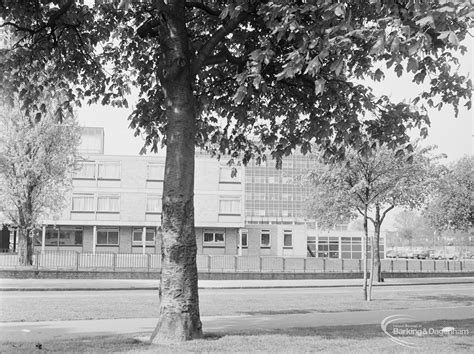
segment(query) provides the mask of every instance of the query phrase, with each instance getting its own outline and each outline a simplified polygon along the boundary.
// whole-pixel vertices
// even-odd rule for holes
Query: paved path
[[[474,311],[472,307],[466,306],[452,306],[448,307],[402,310],[382,310],[351,312],[319,313],[272,315],[255,315],[202,317],[204,331],[208,333],[220,333],[231,334],[245,331],[296,328],[314,328],[324,326],[336,326],[370,324],[379,326],[382,320],[388,316],[401,314],[412,316],[418,322],[441,320],[449,320],[470,319],[474,317]],[[136,318],[132,319],[116,319],[94,320],[66,321],[20,322],[0,323],[0,341],[27,342],[43,341],[59,339],[65,339],[84,336],[98,336],[119,334],[136,335],[140,334],[150,335],[156,324],[157,320],[153,318]]]
[[[158,289],[159,284],[159,280],[115,279],[0,279],[0,291],[36,291],[87,290],[117,290]],[[359,287],[362,283],[362,279],[309,279],[305,280],[199,280],[199,288],[204,289],[211,289],[218,288],[223,289],[246,288],[282,288],[305,287]],[[376,286],[422,285],[427,284],[447,284],[474,283],[474,277],[444,277],[442,278],[404,278],[386,279],[384,283],[374,284]]]

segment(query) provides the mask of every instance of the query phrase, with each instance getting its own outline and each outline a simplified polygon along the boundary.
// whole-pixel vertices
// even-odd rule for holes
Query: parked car
[[[416,251],[414,254],[415,257],[413,258],[421,259],[425,259],[430,258],[430,250],[419,250],[421,251]]]
[[[399,253],[397,251],[393,250],[390,250],[386,252],[386,258],[397,258],[399,257]]]

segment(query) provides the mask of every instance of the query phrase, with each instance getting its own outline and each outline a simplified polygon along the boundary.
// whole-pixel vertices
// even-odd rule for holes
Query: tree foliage
[[[372,258],[375,262],[378,280],[381,281],[381,270],[379,252],[379,243],[381,226],[387,214],[396,207],[419,208],[423,206],[438,175],[437,170],[431,163],[433,158],[429,156],[430,147],[426,149],[414,148],[410,145],[404,149],[412,151],[408,156],[390,149],[386,145],[377,145],[377,149],[365,155],[356,150],[346,150],[346,158],[339,162],[333,162],[315,170],[310,177],[314,187],[314,192],[311,196],[310,209],[311,215],[323,226],[330,226],[338,223],[339,218],[355,218],[358,212],[364,219],[364,228],[367,234],[367,219],[371,221],[374,227],[374,240],[372,250]]]
[[[30,264],[33,244],[31,241],[33,229],[45,218],[52,218],[63,208],[66,201],[65,197],[71,181],[71,174],[75,163],[76,151],[80,138],[77,124],[72,116],[66,117],[60,124],[52,114],[46,112],[40,121],[36,121],[17,108],[2,107],[0,115],[0,152],[2,157],[0,167],[0,203],[12,225],[20,228],[20,254],[22,258],[23,264]]]
[[[471,156],[465,156],[450,166],[447,172],[442,176],[424,213],[434,228],[438,231],[448,230],[459,231],[466,231],[473,226],[474,213],[473,208],[474,182],[473,178],[474,166],[474,158]]]
[[[344,153],[343,143],[362,144],[361,132],[385,141],[391,147],[408,140],[405,129],[413,127],[422,128],[421,133],[425,137],[428,119],[425,108],[450,104],[457,110],[463,102],[470,108],[471,82],[455,72],[457,60],[454,52],[466,50],[461,44],[472,24],[473,7],[466,1],[381,1],[377,0],[332,2],[324,0],[298,2],[276,1],[215,1],[187,2],[182,1],[132,2],[126,9],[117,7],[114,1],[102,1],[96,6],[81,5],[79,0],[39,2],[32,0],[23,2],[2,1],[0,9],[4,27],[13,31],[18,39],[13,48],[3,49],[0,59],[3,69],[0,80],[9,100],[16,91],[28,102],[45,86],[66,87],[70,103],[86,102],[128,106],[126,95],[132,86],[138,87],[140,98],[130,117],[132,128],[146,136],[146,144],[154,150],[160,142],[166,143],[167,121],[163,78],[170,75],[169,63],[164,63],[168,30],[161,19],[169,17],[183,24],[186,32],[186,57],[170,57],[177,69],[189,61],[193,91],[196,101],[196,144],[220,153],[242,154],[245,161],[254,153],[268,148],[276,157],[288,154],[297,146],[304,152],[310,149],[310,140],[324,146],[327,153]],[[409,103],[392,102],[387,96],[376,97],[368,86],[358,83],[365,79],[382,80],[387,70],[394,70],[399,76],[408,72],[416,83],[428,83],[428,89]],[[54,72],[42,77],[37,68],[54,65]],[[64,109],[72,109],[66,102]]]

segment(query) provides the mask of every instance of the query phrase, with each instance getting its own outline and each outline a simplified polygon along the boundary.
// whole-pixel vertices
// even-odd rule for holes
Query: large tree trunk
[[[23,227],[18,227],[18,252],[20,265],[27,266],[33,265],[33,261],[34,245],[32,241],[32,237],[29,237],[29,233],[27,229]]]
[[[162,44],[164,50],[163,67],[158,74],[165,93],[167,124],[167,146],[162,206],[162,240],[161,244],[162,264],[160,288],[160,306],[158,323],[151,337],[152,343],[165,343],[189,340],[202,337],[202,325],[200,319],[198,293],[198,276],[196,262],[197,249],[194,226],[194,170],[195,148],[195,105],[192,87],[193,80],[190,65],[190,57],[184,23],[174,22],[171,14],[160,30],[173,32]],[[184,18],[184,14],[177,14],[176,18]],[[175,11],[184,11],[184,6],[181,10],[177,7]]]

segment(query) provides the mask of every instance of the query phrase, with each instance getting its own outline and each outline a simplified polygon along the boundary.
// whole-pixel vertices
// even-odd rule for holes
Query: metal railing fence
[[[354,259],[311,258],[297,257],[259,256],[211,255],[198,254],[197,259],[197,269],[201,272],[272,272],[307,273],[361,272],[363,268],[363,261]],[[32,268],[55,270],[73,270],[80,271],[95,270],[118,271],[157,271],[161,269],[161,255],[157,254],[83,253],[72,251],[46,251],[34,255]],[[382,271],[393,273],[428,272],[444,273],[453,272],[474,272],[474,259],[454,260],[422,260],[400,259],[385,259],[381,261]],[[0,254],[0,269],[14,269],[21,268],[17,254]],[[369,270],[370,268],[369,261],[367,261]]]

